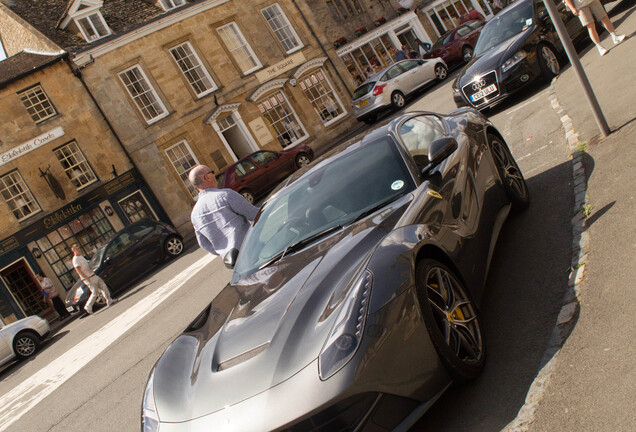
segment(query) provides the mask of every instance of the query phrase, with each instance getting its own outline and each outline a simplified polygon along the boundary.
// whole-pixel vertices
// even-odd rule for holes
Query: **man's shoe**
[[[609,51],[604,48],[600,46],[597,47],[599,52],[600,56],[603,56]]]
[[[620,43],[624,40],[626,36],[624,35],[612,35],[612,38],[613,42],[615,45]]]

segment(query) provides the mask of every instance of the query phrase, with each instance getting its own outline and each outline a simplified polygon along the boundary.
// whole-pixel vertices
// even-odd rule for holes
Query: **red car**
[[[444,34],[433,44],[431,48],[423,57],[427,59],[441,57],[449,66],[460,63],[469,61],[472,57],[474,46],[482,29],[486,22],[481,20],[469,21]]]
[[[270,191],[295,170],[310,163],[314,156],[314,152],[309,146],[299,145],[290,149],[279,152],[264,150],[256,152],[240,160],[227,168],[223,174],[218,177],[219,188],[228,188],[237,191],[251,203]]]

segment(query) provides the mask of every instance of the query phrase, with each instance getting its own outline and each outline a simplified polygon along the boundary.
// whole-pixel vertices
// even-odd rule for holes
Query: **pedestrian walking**
[[[91,294],[85,306],[86,312],[91,315],[93,314],[93,306],[97,299],[97,297],[101,295],[106,300],[107,308],[114,302],[111,298],[109,290],[104,281],[98,276],[94,272],[89,263],[83,255],[81,249],[78,244],[73,244],[71,248],[74,255],[72,262],[74,267],[81,279],[91,292]]]
[[[601,56],[605,55],[609,51],[601,45],[599,36],[595,26],[595,18],[601,20],[604,26],[610,34],[615,45],[620,43],[625,39],[625,35],[616,35],[613,24],[607,14],[604,7],[599,0],[565,0],[567,6],[574,15],[579,17],[582,25],[588,29],[589,36],[595,44]]]
[[[216,177],[213,170],[204,165],[197,165],[189,172],[189,180],[200,192],[196,203],[191,214],[191,219],[199,245],[207,251],[215,255],[223,256],[232,249],[240,249],[246,233],[258,210],[236,191],[229,189],[219,189]]]
[[[36,274],[36,278],[40,284],[43,294],[44,298],[50,300],[54,308],[60,317],[60,321],[64,320],[70,316],[69,312],[65,309],[64,302],[59,298],[59,294],[53,283],[51,279],[45,276],[40,272]]]
[[[406,48],[406,47],[404,44],[400,50],[395,50],[397,49],[393,48],[394,57],[395,61],[399,61],[407,59]]]

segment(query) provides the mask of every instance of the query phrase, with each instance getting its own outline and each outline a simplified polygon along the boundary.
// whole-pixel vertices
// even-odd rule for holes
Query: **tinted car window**
[[[239,178],[240,177],[244,176],[257,169],[257,168],[251,161],[247,160],[241,162],[236,164],[235,169],[236,174]]]
[[[250,157],[259,164],[264,164],[271,161],[276,159],[277,158],[277,154],[272,152],[264,151],[255,154]]]
[[[458,28],[456,35],[460,37],[462,37],[466,35],[472,31],[470,27],[466,26]]]
[[[401,64],[401,65],[404,69],[406,71],[416,68],[419,64],[420,63],[416,60],[412,60],[410,61],[406,61],[402,63]]]
[[[480,28],[484,26],[486,22],[484,21],[472,21],[466,24],[466,25],[472,29],[473,30],[479,29]]]
[[[476,56],[498,45],[508,39],[518,34],[530,26],[533,21],[533,7],[532,2],[521,2],[513,5],[498,14],[488,22],[482,30],[479,37],[474,50]]]
[[[370,82],[365,84],[364,84],[359,87],[354,91],[353,98],[354,100],[359,98],[365,95],[371,91],[374,87],[376,82]]]
[[[128,229],[130,230],[134,237],[139,239],[143,238],[152,232],[154,228],[152,225],[140,224],[138,225],[134,225],[129,227]]]
[[[428,150],[431,143],[439,138],[443,138],[446,134],[443,123],[436,117],[430,116],[421,116],[410,119],[400,126],[399,131],[400,137],[417,164],[422,167],[428,164]]]
[[[354,221],[363,212],[407,194],[415,188],[415,184],[402,157],[394,141],[386,136],[377,141],[358,147],[349,148],[346,153],[315,170],[311,170],[293,183],[282,189],[265,204],[245,239],[235,267],[235,275],[247,276],[291,245],[326,229],[346,225]]]
[[[432,46],[430,50],[434,50],[440,48],[445,44],[450,41],[450,40],[452,36],[452,31],[449,31],[440,37]]]
[[[127,232],[123,232],[119,236],[115,238],[107,248],[105,254],[105,258],[111,258],[125,250],[134,244],[133,240],[132,235]]]
[[[395,65],[395,66],[389,69],[382,78],[383,81],[387,81],[396,77],[402,74],[404,71],[401,65]]]

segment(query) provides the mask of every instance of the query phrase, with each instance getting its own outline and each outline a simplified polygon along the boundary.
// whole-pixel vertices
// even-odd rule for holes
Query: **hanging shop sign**
[[[1,154],[0,155],[0,166],[10,162],[36,149],[49,143],[65,134],[65,133],[62,127],[58,127],[48,132],[30,140]]]

